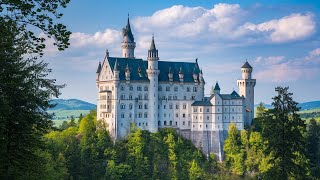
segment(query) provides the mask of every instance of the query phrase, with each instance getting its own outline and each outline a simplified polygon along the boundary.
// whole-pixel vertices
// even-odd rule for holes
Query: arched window
[[[166,88],[166,91],[170,91],[170,87],[168,85]]]
[[[179,109],[179,104],[176,104],[176,109]]]
[[[183,104],[183,109],[186,109],[186,104]]]
[[[144,113],[144,118],[148,118],[148,114],[146,113]]]
[[[175,93],[176,92],[178,91],[178,87],[176,85],[174,88]]]
[[[122,84],[120,87],[121,92],[122,91],[124,90],[124,86]]]
[[[170,126],[172,126],[172,121],[168,122],[170,123]]]
[[[125,99],[125,95],[123,94],[121,94],[120,99],[123,100]]]
[[[129,109],[131,110],[133,108],[133,104],[129,104]]]
[[[195,85],[193,88],[193,92],[197,92],[197,87]]]
[[[148,104],[144,104],[144,109],[148,109]]]
[[[190,87],[187,87],[187,92],[190,92]]]
[[[158,126],[161,126],[161,121],[158,121]]]
[[[142,113],[140,111],[138,114],[139,119],[140,118],[142,118]]]
[[[123,117],[125,116],[123,112],[121,115],[121,118],[125,118]]]
[[[141,102],[138,106],[139,109],[142,109],[142,104]]]
[[[144,91],[148,91],[148,87],[146,85],[144,88]]]
[[[133,96],[132,98],[132,94],[129,94],[129,100],[132,100]]]
[[[125,104],[121,104],[120,107],[120,109],[125,109]]]
[[[148,100],[148,94],[145,94],[144,97],[145,100]]]
[[[165,120],[164,123],[165,127],[167,124]]]
[[[137,91],[142,91],[142,87],[141,86],[137,86]]]
[[[131,91],[133,91],[133,86],[130,86],[129,89]]]
[[[139,100],[142,100],[142,94],[139,94],[138,97]]]
[[[173,109],[173,104],[170,104],[169,107],[169,109]]]

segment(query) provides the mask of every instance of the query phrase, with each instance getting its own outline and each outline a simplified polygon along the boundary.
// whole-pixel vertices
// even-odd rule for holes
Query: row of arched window
[[[148,109],[148,104],[147,103],[143,105],[144,104],[140,103],[138,105],[138,109],[144,109],[142,108],[147,109]],[[120,103],[120,109],[126,109],[126,105],[122,103],[121,105]],[[133,109],[133,104],[130,103],[129,106],[129,110]]]
[[[121,91],[124,91],[125,90],[125,86],[123,85],[121,85],[120,88]],[[137,91],[142,91],[142,86],[137,86]],[[148,86],[144,86],[143,90],[146,91],[148,91]],[[132,91],[133,91],[134,87],[133,89],[133,86],[129,86],[129,90]]]
[[[125,94],[121,94],[120,97],[121,100],[126,100],[126,95]],[[139,100],[142,100],[143,99],[143,95],[141,94],[139,94],[138,97]],[[148,100],[148,94],[144,94],[144,100]],[[129,94],[129,95],[128,99],[131,100],[133,100],[133,98],[132,94]]]

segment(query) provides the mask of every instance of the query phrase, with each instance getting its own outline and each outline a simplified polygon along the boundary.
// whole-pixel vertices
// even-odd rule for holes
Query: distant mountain
[[[96,105],[94,104],[89,103],[81,100],[75,99],[54,99],[50,102],[53,104],[57,104],[54,108],[48,109],[51,110],[91,110],[96,108]]]
[[[320,108],[320,101],[311,101],[309,102],[299,103],[298,106],[301,107],[301,110],[307,110]],[[271,107],[272,109],[272,105],[268,104],[264,104],[266,108],[270,109]],[[257,104],[254,106],[256,107],[259,105]]]

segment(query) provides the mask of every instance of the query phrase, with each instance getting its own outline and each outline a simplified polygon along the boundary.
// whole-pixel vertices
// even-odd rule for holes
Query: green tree
[[[268,145],[266,151],[267,154],[271,153],[273,157],[271,161],[272,165],[273,165],[268,174],[275,179],[288,179],[289,177],[296,178],[300,179],[305,177],[308,173],[308,165],[306,162],[306,145],[305,140],[303,136],[306,130],[306,126],[304,121],[300,119],[299,115],[296,113],[300,110],[297,106],[298,103],[292,99],[292,93],[288,93],[288,87],[283,88],[281,87],[277,87],[276,90],[279,94],[273,98],[274,102],[272,104],[274,108],[266,113],[262,118],[263,122],[263,126],[262,133],[263,137],[268,141]]]
[[[165,142],[168,147],[168,153],[169,165],[170,179],[178,179],[177,162],[178,161],[177,156],[175,150],[176,152],[176,144],[174,138],[174,137],[170,132],[165,138]]]
[[[76,124],[74,116],[71,116],[70,122],[68,123],[70,127],[71,126],[76,126]]]
[[[243,175],[244,171],[244,167],[243,163],[244,161],[243,155],[244,156],[242,148],[242,146],[240,134],[236,127],[237,126],[233,123],[232,123],[229,125],[228,136],[225,141],[224,148],[226,165],[230,168],[231,172],[238,175]]]
[[[190,164],[189,175],[190,180],[200,180],[205,179],[205,173],[201,167],[199,166],[195,160],[192,160]]]
[[[311,119],[307,129],[307,152],[308,158],[310,161],[310,167],[311,173],[314,177],[319,178],[320,178],[320,125],[314,120],[316,119]]]

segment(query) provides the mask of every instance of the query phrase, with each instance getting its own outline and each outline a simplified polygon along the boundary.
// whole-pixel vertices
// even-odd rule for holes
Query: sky
[[[218,81],[222,93],[230,93],[234,90],[238,91],[236,80],[241,78],[241,67],[247,59],[253,68],[253,78],[257,79],[255,90],[255,102],[271,103],[277,86],[289,86],[289,91],[293,93],[294,100],[301,102],[320,100],[320,17],[320,2],[312,0],[297,1],[293,0],[283,0],[237,1],[233,0],[223,1],[197,0],[184,1],[178,0],[164,0],[158,1],[138,0],[132,1],[126,0],[106,1],[72,0],[66,9],[60,11],[65,15],[58,21],[65,24],[72,33],[70,40],[71,45],[67,50],[60,52],[52,44],[52,40],[48,40],[44,58],[52,70],[50,77],[56,79],[58,84],[66,84],[65,88],[61,90],[62,94],[59,98],[69,99],[75,98],[90,102],[97,103],[96,71],[99,61],[102,62],[107,48],[110,52],[110,56],[121,57],[121,30],[126,24],[129,12],[131,26],[136,42],[135,57],[146,59],[152,36],[154,34],[156,46],[159,51],[160,61],[179,61],[194,62],[197,57],[198,62],[203,71],[206,83],[205,94],[209,95],[212,86]]]

